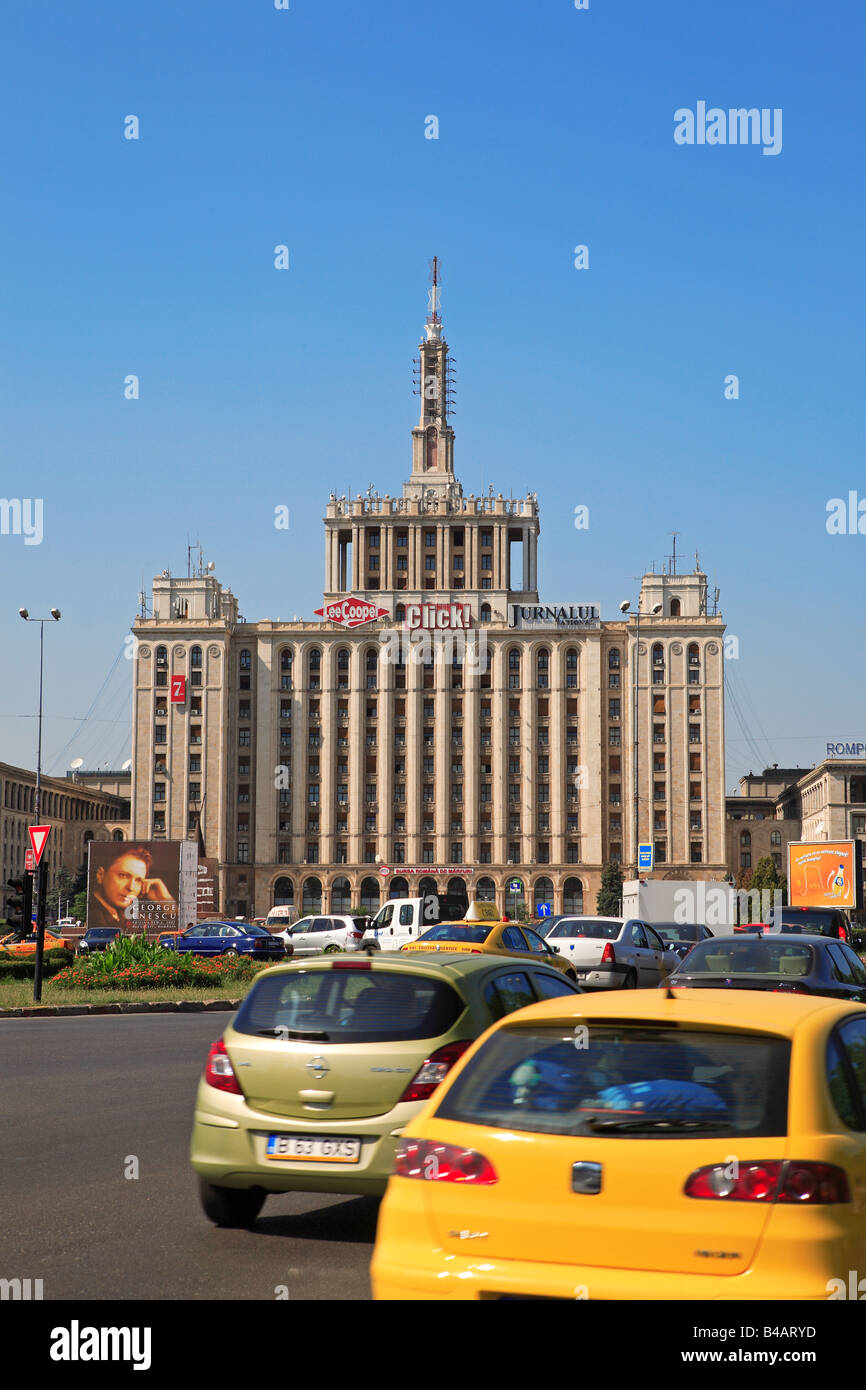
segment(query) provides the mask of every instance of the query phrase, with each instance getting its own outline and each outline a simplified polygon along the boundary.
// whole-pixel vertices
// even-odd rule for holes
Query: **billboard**
[[[150,934],[179,928],[178,903],[180,892],[180,841],[120,842],[91,842],[89,844],[87,918],[88,928],[119,927],[125,932],[135,931]]]
[[[788,846],[788,892],[790,906],[824,906],[852,909],[859,908],[862,876],[858,841],[790,842]]]

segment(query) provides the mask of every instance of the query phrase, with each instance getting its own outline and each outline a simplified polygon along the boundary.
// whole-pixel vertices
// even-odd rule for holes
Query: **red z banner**
[[[171,694],[170,698],[172,703],[184,703],[186,691],[186,677],[182,675],[171,676]]]

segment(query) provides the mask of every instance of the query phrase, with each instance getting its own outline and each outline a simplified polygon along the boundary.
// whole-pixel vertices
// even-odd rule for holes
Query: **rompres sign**
[[[509,609],[509,627],[516,629],[574,629],[579,630],[596,629],[600,627],[600,609],[598,604],[542,604],[528,605],[510,604]]]
[[[351,595],[329,603],[324,604],[322,609],[314,610],[315,615],[350,629],[391,615],[388,610],[361,598]]]

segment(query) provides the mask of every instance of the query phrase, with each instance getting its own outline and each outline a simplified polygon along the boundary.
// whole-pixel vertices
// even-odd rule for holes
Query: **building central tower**
[[[454,471],[454,432],[449,422],[454,396],[453,361],[443,334],[439,260],[434,257],[426,323],[415,364],[416,393],[421,397],[420,419],[412,431],[412,470],[398,498],[369,491],[365,496],[330,498],[325,518],[326,542],[325,602],[331,602],[348,593],[364,596],[395,605],[430,600],[433,589],[437,602],[474,601],[474,618],[505,622],[509,602],[538,603],[537,550],[540,525],[535,494],[518,499],[495,495],[491,487],[486,495],[466,497]]]

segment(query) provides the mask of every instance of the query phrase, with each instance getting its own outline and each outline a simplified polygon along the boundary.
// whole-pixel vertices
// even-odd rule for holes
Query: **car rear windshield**
[[[814,910],[778,911],[771,909],[768,915],[768,922],[773,928],[807,934],[812,933],[835,935],[842,920],[841,915],[831,910]]]
[[[805,976],[811,974],[816,967],[814,948],[806,943],[796,945],[773,941],[765,936],[755,939],[715,941],[700,943],[694,947],[681,967],[684,974],[704,973],[729,975],[742,974],[755,974],[779,976]]]
[[[326,968],[265,976],[254,985],[241,1007],[233,1024],[235,1031],[258,1036],[299,1036],[322,1041],[363,1043],[435,1038],[448,1032],[464,1010],[464,1001],[448,981],[378,969],[364,970]]]
[[[695,942],[699,940],[701,935],[701,927],[691,924],[651,923],[653,930],[664,939],[668,941]]]
[[[456,923],[443,923],[435,926],[422,933],[417,939],[421,941],[458,941],[476,945],[483,944],[491,932],[491,924],[486,924],[475,926]]]
[[[622,929],[622,924],[618,922],[612,922],[601,919],[577,919],[562,921],[548,933],[549,939],[586,937],[595,939],[616,940]]]
[[[465,1123],[539,1133],[654,1138],[785,1136],[787,1129],[787,1101],[790,1043],[782,1038],[738,1033],[598,1023],[579,1028],[507,1026],[494,1033],[447,1092],[436,1112],[440,1117]]]

